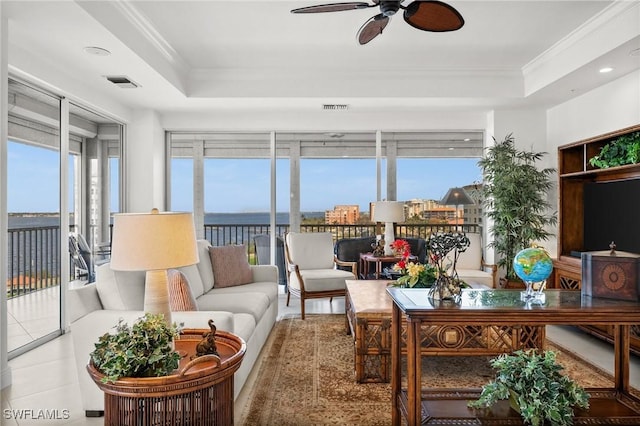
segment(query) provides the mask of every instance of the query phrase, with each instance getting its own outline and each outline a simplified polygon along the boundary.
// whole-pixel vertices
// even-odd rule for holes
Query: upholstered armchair
[[[322,298],[329,297],[331,302],[333,297],[344,296],[346,292],[345,279],[357,279],[357,262],[343,262],[336,259],[334,255],[334,248],[332,234],[327,232],[319,233],[303,233],[289,232],[285,238],[285,257],[287,265],[288,292],[286,303],[288,307],[291,295],[301,297],[301,317],[305,320],[305,300],[312,298]],[[336,269],[336,265],[352,267],[350,271]]]

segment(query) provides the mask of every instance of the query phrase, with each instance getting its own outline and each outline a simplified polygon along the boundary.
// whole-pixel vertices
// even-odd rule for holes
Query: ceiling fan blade
[[[464,24],[464,20],[461,14],[454,8],[450,5],[436,0],[420,0],[410,3],[405,9],[404,14],[404,18],[407,23],[416,28],[424,31],[441,32],[454,31],[460,29]]]
[[[291,10],[291,13],[316,13],[331,12],[351,10],[363,9],[375,6],[364,2],[347,2],[345,3],[339,3],[327,4],[311,6],[304,7]]]
[[[363,45],[369,42],[377,36],[382,33],[383,30],[387,25],[389,21],[389,17],[382,15],[384,14],[379,14],[369,19],[359,30],[358,33],[358,40],[361,45]]]

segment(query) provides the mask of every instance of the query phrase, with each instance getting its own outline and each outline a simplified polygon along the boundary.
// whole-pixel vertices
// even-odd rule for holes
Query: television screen
[[[584,251],[593,251],[608,250],[610,242],[615,241],[617,251],[640,253],[640,178],[622,181],[597,183],[596,182],[584,184]]]

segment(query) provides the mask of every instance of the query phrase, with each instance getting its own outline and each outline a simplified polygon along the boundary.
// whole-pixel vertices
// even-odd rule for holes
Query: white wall
[[[564,103],[551,108],[547,112],[547,137],[551,147],[557,148],[559,146],[634,125],[640,124],[640,71],[636,71]]]

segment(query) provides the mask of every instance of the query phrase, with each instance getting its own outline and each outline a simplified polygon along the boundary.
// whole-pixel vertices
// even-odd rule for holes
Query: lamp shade
[[[453,206],[474,204],[474,201],[469,197],[464,189],[459,187],[453,187],[455,188],[450,188],[446,194],[440,202],[441,205],[455,205]]]
[[[377,222],[394,223],[403,222],[405,218],[404,213],[404,206],[402,202],[392,201],[379,201],[373,203],[373,220]]]
[[[162,270],[195,264],[199,262],[193,217],[191,213],[179,212],[166,212],[160,213],[155,209],[150,213],[116,214],[114,218],[112,242],[111,268],[115,270],[130,271],[139,271]]]

